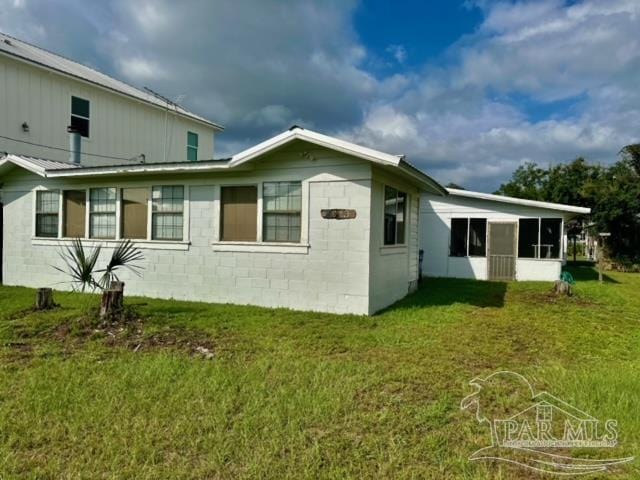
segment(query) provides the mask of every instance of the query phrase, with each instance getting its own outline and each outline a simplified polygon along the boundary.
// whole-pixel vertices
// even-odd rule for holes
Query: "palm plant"
[[[59,253],[67,268],[53,267],[57,270],[71,276],[71,283],[75,291],[84,291],[88,288],[94,291],[98,289],[102,291],[108,289],[112,281],[118,281],[117,271],[122,268],[128,269],[140,277],[142,267],[135,263],[145,259],[142,253],[129,239],[120,241],[113,251],[110,261],[104,269],[95,269],[103,246],[100,245],[86,252],[81,239],[76,238]],[[103,274],[97,279],[97,274]]]

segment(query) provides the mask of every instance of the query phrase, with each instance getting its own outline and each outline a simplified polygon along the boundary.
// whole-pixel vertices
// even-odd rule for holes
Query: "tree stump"
[[[124,303],[124,282],[112,282],[109,289],[105,290],[102,295],[100,314],[100,319],[121,319],[123,313]]]
[[[50,288],[41,288],[37,290],[36,299],[36,310],[47,310],[52,309],[55,305],[53,298],[53,290]]]
[[[554,288],[554,292],[558,295],[571,296],[572,294],[572,287],[570,283],[560,280],[556,280],[555,283]]]

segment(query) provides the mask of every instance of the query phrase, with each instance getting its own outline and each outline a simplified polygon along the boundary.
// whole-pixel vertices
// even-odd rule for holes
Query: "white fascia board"
[[[22,158],[15,155],[9,154],[4,157],[0,162],[0,167],[10,163],[25,169],[40,176],[45,177],[46,173],[45,169],[39,166],[35,165],[27,160]]]
[[[555,210],[573,213],[586,214],[592,213],[591,212],[590,208],[580,207],[569,205],[538,201],[523,199],[512,197],[490,194],[465,190],[454,189],[448,188],[447,190],[451,195],[456,196],[492,201],[546,209]]]
[[[378,151],[349,142],[308,130],[300,128],[294,128],[271,138],[261,143],[243,151],[233,156],[229,164],[230,168],[249,161],[255,158],[295,140],[300,140],[309,142],[314,144],[380,164],[398,166],[402,157]]]
[[[152,174],[202,172],[224,170],[228,169],[228,164],[220,165],[203,165],[191,164],[187,166],[179,165],[162,166],[162,165],[153,166],[119,167],[105,167],[80,169],[48,170],[45,177],[84,177],[91,176],[122,175],[148,173]]]

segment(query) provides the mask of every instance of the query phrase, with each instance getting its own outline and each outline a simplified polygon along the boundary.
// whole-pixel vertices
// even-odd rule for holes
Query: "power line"
[[[39,147],[51,149],[71,153],[72,150],[31,142],[1,135],[0,134],[0,138]],[[129,161],[136,162],[140,162],[134,158],[128,157],[121,157],[98,154],[86,152],[81,152],[82,155],[94,156],[95,157],[111,159]]]

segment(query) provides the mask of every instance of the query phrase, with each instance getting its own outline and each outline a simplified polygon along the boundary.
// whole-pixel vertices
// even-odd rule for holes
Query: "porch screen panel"
[[[519,219],[518,240],[518,258],[537,258],[538,244],[539,222],[539,218],[531,218],[527,219]]]
[[[468,221],[468,218],[452,218],[451,221],[450,256],[455,257],[462,257],[467,256]]]
[[[126,188],[121,191],[121,205],[122,238],[133,239],[147,239],[148,204],[148,188]]]
[[[471,218],[469,222],[469,256],[486,256],[486,244],[487,220],[483,218]]]
[[[221,188],[221,239],[224,241],[240,241],[255,242],[257,239],[257,186],[230,186]]]
[[[562,219],[558,218],[541,218],[540,243],[541,243],[540,250],[540,258],[547,258],[556,259],[560,258],[561,242],[561,238],[562,234],[561,229],[562,223]]]
[[[72,238],[81,238],[85,237],[86,231],[86,190],[68,190],[64,192],[64,236]]]

